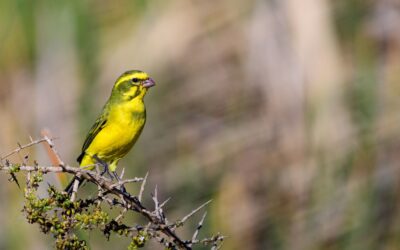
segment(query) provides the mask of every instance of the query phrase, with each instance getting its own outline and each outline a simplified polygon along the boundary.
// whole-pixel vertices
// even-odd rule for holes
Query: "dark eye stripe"
[[[139,79],[138,78],[134,78],[133,77],[132,82],[136,82],[135,83],[139,81]]]

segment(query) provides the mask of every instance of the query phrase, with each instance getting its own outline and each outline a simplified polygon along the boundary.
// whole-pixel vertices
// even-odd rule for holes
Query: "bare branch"
[[[182,226],[186,221],[187,220],[191,217],[201,209],[212,201],[213,200],[210,200],[206,202],[201,205],[197,208],[193,210],[188,214],[180,220],[176,222],[176,223],[172,225],[172,229],[174,230],[178,227]]]
[[[207,214],[207,212],[205,212],[202,217],[192,237],[192,238],[190,246],[191,248],[193,241],[194,243],[197,239],[197,237],[201,228],[202,228],[203,223]]]
[[[36,140],[21,146],[18,142],[18,148],[17,148],[4,156],[0,157],[1,160],[7,159],[9,157],[15,154],[20,152],[22,150],[30,147],[37,144],[47,141],[45,138],[41,138],[41,139]]]
[[[133,243],[139,247],[149,239],[154,239],[166,248],[173,249],[191,249],[193,244],[203,244],[212,245],[212,249],[218,249],[224,237],[219,235],[200,240],[197,238],[206,216],[206,212],[202,217],[190,241],[184,240],[176,234],[175,229],[181,226],[198,211],[211,202],[211,200],[194,209],[180,220],[170,225],[163,209],[170,197],[160,204],[158,196],[158,186],[156,185],[152,198],[154,203],[154,210],[150,210],[141,202],[148,176],[148,172],[143,179],[138,177],[122,180],[125,173],[122,169],[120,180],[114,181],[101,175],[98,165],[91,169],[71,167],[63,162],[55,149],[51,139],[45,137],[21,146],[0,159],[5,159],[10,156],[17,153],[24,149],[42,142],[47,142],[52,153],[57,159],[57,165],[49,166],[38,165],[35,160],[33,165],[27,165],[27,158],[23,157],[22,164],[10,164],[7,159],[6,164],[0,164],[0,170],[7,172],[15,177],[15,173],[22,171],[27,171],[25,195],[28,204],[24,207],[29,223],[38,223],[44,233],[51,232],[56,239],[64,244],[68,240],[74,244],[85,244],[85,241],[76,242],[79,238],[72,232],[75,227],[91,230],[97,227],[99,222],[104,226],[102,230],[107,238],[113,232],[134,238]],[[53,186],[49,186],[49,199],[35,198],[36,192],[43,175],[50,173],[65,173],[73,175],[75,179],[71,198],[64,192],[56,190]],[[84,181],[97,185],[97,196],[84,199],[77,199],[77,195],[79,183]],[[147,221],[145,226],[137,225],[131,226],[123,224],[123,217],[130,212],[138,213]],[[124,184],[142,182],[139,193],[137,197],[128,193],[121,188]],[[119,214],[111,222],[101,208],[102,204],[119,209]],[[47,208],[33,211],[38,205],[43,204]],[[51,226],[59,220],[63,220],[57,226]],[[43,214],[40,219],[31,216],[37,216]],[[29,206],[29,202],[33,202],[34,206]],[[52,218],[57,221],[46,221]],[[59,248],[65,248],[62,244]],[[53,228],[62,228],[56,230]]]
[[[141,185],[141,186],[138,198],[139,202],[143,201],[142,200],[142,196],[144,191],[144,189],[147,179],[149,172],[147,172],[145,176]]]
[[[129,179],[118,181],[118,183],[112,184],[110,187],[110,188],[119,187],[119,188],[125,184],[129,183],[140,182],[141,182],[145,179],[136,177],[135,178]]]
[[[79,186],[79,182],[80,182],[79,180],[81,175],[79,174],[77,174],[76,177],[75,181],[74,179],[73,187],[70,200],[73,202],[75,199],[77,191]]]
[[[122,179],[124,177],[125,171],[125,167],[124,169],[123,167],[120,175],[120,179]]]
[[[164,202],[159,205],[160,208],[163,208],[171,198],[170,196],[169,198],[167,198]]]

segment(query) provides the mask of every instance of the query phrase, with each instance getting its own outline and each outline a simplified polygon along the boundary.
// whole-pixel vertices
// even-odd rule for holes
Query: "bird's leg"
[[[98,163],[102,166],[103,166],[103,171],[99,174],[102,176],[107,173],[107,174],[112,180],[114,179],[113,175],[111,175],[108,164],[104,161],[100,159],[97,155],[94,155],[93,157],[96,161]]]
[[[121,180],[121,179],[116,171],[113,171],[112,173],[118,182],[122,181]],[[120,190],[125,193],[127,193],[126,189],[123,184],[122,186],[121,184],[121,189]]]

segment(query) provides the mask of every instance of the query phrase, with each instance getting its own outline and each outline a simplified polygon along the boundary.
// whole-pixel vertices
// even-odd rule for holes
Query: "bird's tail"
[[[75,176],[67,186],[64,191],[68,193],[70,196],[72,193],[74,184],[77,179],[78,181],[78,188],[85,182],[82,180],[83,179]]]
[[[74,176],[74,177],[69,183],[65,189],[64,191],[68,193],[70,196],[72,193],[74,184],[77,179],[79,181],[78,188],[85,182],[80,178],[76,176]],[[83,151],[78,157],[77,160],[79,164],[80,165],[81,165],[83,158],[85,154]]]

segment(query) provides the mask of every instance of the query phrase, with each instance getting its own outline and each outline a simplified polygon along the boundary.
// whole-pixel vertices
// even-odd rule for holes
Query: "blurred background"
[[[55,144],[65,162],[74,166],[85,136],[108,97],[115,79],[127,69],[140,69],[149,73],[158,84],[146,96],[148,120],[141,137],[134,148],[119,165],[127,168],[125,176],[141,176],[150,171],[147,198],[150,205],[150,190],[158,184],[160,200],[173,197],[166,209],[171,219],[178,219],[205,201],[213,198],[201,237],[220,231],[228,237],[222,249],[400,249],[400,2],[396,0],[220,0],[178,0],[58,1],[0,0],[0,155],[4,155],[18,145],[29,142],[29,136],[39,138],[42,128],[48,128],[56,139]],[[53,249],[51,236],[42,235],[36,225],[28,225],[21,212],[23,201],[22,191],[7,181],[8,176],[0,175],[0,249]],[[85,236],[90,242],[92,249],[125,249],[130,240],[113,236],[108,242],[96,231]],[[49,164],[48,156],[40,145],[29,155],[43,164]],[[180,234],[190,236],[201,214]],[[150,244],[146,249],[159,249]],[[54,177],[50,182],[60,185]],[[127,188],[136,191],[135,184]]]

